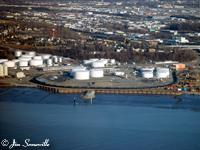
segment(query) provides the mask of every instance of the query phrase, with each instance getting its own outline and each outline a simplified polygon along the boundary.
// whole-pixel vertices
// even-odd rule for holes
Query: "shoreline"
[[[81,88],[77,87],[69,88],[55,86],[51,86],[33,83],[31,81],[31,84],[24,84],[14,83],[16,84],[8,83],[0,83],[0,88],[10,88],[14,87],[25,88],[37,88],[48,92],[62,94],[81,94],[86,91],[95,91],[95,93],[100,94],[124,94],[143,95],[163,95],[176,96],[180,96],[185,94],[190,95],[195,95],[200,96],[200,92],[196,92],[180,91],[182,92],[166,90],[163,89],[159,91],[159,89],[155,88],[91,88],[89,87],[85,88]]]

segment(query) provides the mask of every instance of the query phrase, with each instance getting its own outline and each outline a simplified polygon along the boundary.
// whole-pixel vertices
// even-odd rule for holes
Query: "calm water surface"
[[[92,105],[81,100],[78,95],[74,95],[54,94],[36,89],[22,88],[13,88],[9,89],[0,89],[0,140],[7,139],[11,142],[13,138],[19,143],[24,143],[25,139],[30,138],[32,143],[40,143],[46,139],[49,139],[50,147],[40,149],[63,150],[200,150],[200,97],[196,96],[191,96],[185,95],[180,98],[176,98],[168,96],[148,96],[126,95],[97,95]],[[74,97],[78,104],[74,107],[73,102]],[[16,147],[12,149],[18,149]]]

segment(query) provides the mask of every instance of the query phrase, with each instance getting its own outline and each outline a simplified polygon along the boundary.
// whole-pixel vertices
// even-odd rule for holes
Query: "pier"
[[[87,91],[92,90],[90,91],[95,91],[95,93],[100,94],[131,94],[154,95],[167,95],[178,96],[184,94],[189,94],[200,95],[200,93],[188,92],[180,92],[164,90],[161,91],[155,88],[153,89],[120,89],[98,89],[90,88],[92,89],[76,88],[69,88],[55,87],[43,85],[38,85],[38,88],[46,91],[54,93],[69,94],[79,94],[85,92],[87,89]]]

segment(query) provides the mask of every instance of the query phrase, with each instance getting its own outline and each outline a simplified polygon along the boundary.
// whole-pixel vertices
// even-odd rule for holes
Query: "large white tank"
[[[4,66],[5,65],[9,68],[14,68],[15,66],[15,61],[6,61],[8,62],[4,62]]]
[[[100,62],[101,60],[104,64],[105,66],[108,62],[108,59],[100,59]]]
[[[18,50],[16,51],[15,52],[15,57],[20,57],[22,55],[22,51]]]
[[[153,75],[153,71],[149,70],[145,70],[141,72],[143,78],[147,78],[147,79],[155,77]]]
[[[154,68],[152,67],[148,67],[150,68],[142,68],[140,69],[142,77],[147,79],[155,77],[154,76]]]
[[[83,60],[83,64],[85,65],[90,64],[94,61],[87,60]]]
[[[96,61],[100,61],[100,60],[96,58],[94,58],[87,60],[83,60],[83,64],[88,65],[89,65]]]
[[[42,59],[46,60],[44,59],[48,59],[52,56],[49,54],[42,54],[41,57],[42,55]]]
[[[58,63],[58,56],[54,56],[52,57],[54,62],[54,63]]]
[[[74,79],[79,80],[89,80],[90,78],[90,72],[87,70],[83,70],[85,71],[78,71],[74,72]]]
[[[19,67],[27,67],[28,65],[28,61],[21,60],[20,62],[19,60]]]
[[[159,78],[168,78],[170,76],[170,72],[169,68],[162,68],[158,67],[157,69],[156,67],[156,77]]]
[[[3,65],[4,76],[8,76],[8,67],[5,65]]]
[[[0,77],[3,77],[8,76],[8,67],[4,65],[0,64]]]
[[[29,61],[33,58],[27,57],[21,57],[20,56],[19,61]]]
[[[4,71],[3,66],[4,65],[0,64],[0,77],[4,77]]]
[[[34,60],[30,60],[30,66],[42,66],[43,64],[43,60],[37,59],[32,59]]]
[[[103,69],[91,69],[90,72],[90,76],[93,78],[100,78],[104,76],[104,72]]]
[[[147,68],[140,68],[140,71],[154,71],[155,68],[153,67],[147,67],[149,68],[145,67]]]
[[[3,77],[8,76],[8,67],[4,65],[0,64],[0,77]]]
[[[91,60],[83,60],[83,64],[86,65],[88,65],[92,63],[93,62],[95,61]]]
[[[42,60],[43,59],[42,56],[34,56],[33,59],[38,60]]]
[[[15,61],[13,62],[17,63],[21,60],[17,59],[13,59],[12,61]]]
[[[7,59],[0,59],[0,64],[4,63],[5,62],[9,60]]]
[[[71,69],[71,75],[74,76],[74,73],[77,71],[85,71],[86,69],[87,68],[82,66],[78,66]]]
[[[71,72],[81,71],[85,71],[86,69],[87,68],[82,66],[78,66],[73,68],[72,67]]]
[[[115,59],[110,59],[110,63],[113,64],[115,64],[115,62],[116,64]]]
[[[23,54],[25,55],[21,55],[21,58],[32,58],[34,56],[27,54]]]
[[[96,62],[92,62],[92,67],[97,68],[101,68],[105,66],[105,62],[103,61],[94,61]]]
[[[53,60],[51,59],[47,59],[47,66],[53,66]]]
[[[36,54],[36,52],[35,51],[30,51],[26,52],[26,54],[32,56],[33,58]]]
[[[100,59],[96,58],[92,58],[88,60],[95,62],[93,61],[98,61]]]
[[[62,63],[63,60],[62,57],[59,57],[59,63]]]

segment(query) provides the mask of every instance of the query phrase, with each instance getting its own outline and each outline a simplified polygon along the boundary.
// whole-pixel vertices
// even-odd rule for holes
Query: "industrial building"
[[[0,77],[4,77],[8,76],[8,67],[7,66],[3,64],[4,65],[0,64]]]

